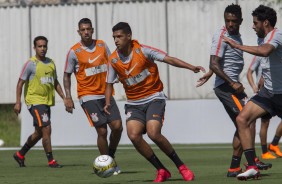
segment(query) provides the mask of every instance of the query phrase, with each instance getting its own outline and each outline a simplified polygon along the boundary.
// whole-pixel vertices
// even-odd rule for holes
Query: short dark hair
[[[90,19],[88,18],[82,18],[78,23],[78,28],[79,28],[81,24],[90,24],[92,28],[92,23]]]
[[[252,16],[257,17],[257,18],[259,21],[263,21],[267,20],[269,21],[271,26],[274,27],[276,25],[277,19],[276,11],[272,8],[262,5],[261,5],[255,9],[252,13]]]
[[[42,40],[46,41],[47,45],[48,43],[48,39],[44,36],[37,36],[36,38],[35,36],[33,43],[35,48],[36,44],[36,43],[38,40]]]
[[[242,19],[242,13],[240,5],[234,4],[230,4],[232,5],[228,5],[225,10],[224,13],[230,13],[235,15],[238,19]]]
[[[122,30],[123,31],[127,34],[132,34],[131,28],[128,23],[124,22],[120,22],[116,24],[112,29],[113,32],[118,30]]]

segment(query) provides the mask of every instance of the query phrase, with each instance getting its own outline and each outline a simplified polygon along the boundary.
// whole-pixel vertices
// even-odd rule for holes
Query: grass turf
[[[0,183],[24,183],[28,184],[32,183],[41,184],[55,183],[66,184],[89,184],[95,183],[100,184],[147,183],[151,183],[155,177],[156,171],[145,159],[138,154],[132,146],[120,146],[116,156],[117,161],[122,170],[122,174],[106,178],[100,178],[93,173],[92,166],[92,162],[98,154],[97,149],[88,149],[54,150],[53,152],[55,157],[64,167],[60,169],[48,168],[46,158],[43,150],[31,150],[26,157],[26,168],[19,168],[17,164],[13,159],[12,156],[15,151],[7,150],[8,151],[0,150]],[[194,183],[210,184],[231,183],[236,183],[241,182],[234,178],[227,178],[226,173],[229,166],[232,152],[231,145],[175,145],[174,147],[181,158],[194,172],[196,176]],[[270,170],[262,171],[262,179],[249,182],[264,183],[281,183],[282,158],[270,161],[274,165]],[[154,149],[156,154],[164,164],[170,170],[172,177],[164,183],[185,183],[172,162],[161,152],[157,149]],[[243,158],[242,163],[246,162]]]

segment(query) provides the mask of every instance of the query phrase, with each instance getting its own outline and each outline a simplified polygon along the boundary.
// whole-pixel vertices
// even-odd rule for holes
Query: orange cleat
[[[269,150],[275,153],[278,157],[282,157],[282,151],[281,153],[280,149],[278,145],[274,146],[275,145],[270,144],[268,148]]]
[[[267,152],[261,155],[262,160],[263,159],[274,159],[278,158],[270,153],[272,152]]]

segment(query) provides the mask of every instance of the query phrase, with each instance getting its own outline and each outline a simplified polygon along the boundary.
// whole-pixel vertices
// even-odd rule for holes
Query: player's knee
[[[147,134],[150,139],[155,142],[159,140],[161,136],[161,134],[154,132],[152,132],[148,131]]]
[[[131,141],[131,142],[136,143],[137,143],[141,140],[142,136],[138,134],[130,133],[128,133],[128,136]]]
[[[236,118],[237,125],[240,130],[240,128],[244,128],[248,127],[248,123],[247,120],[243,115],[239,114]]]

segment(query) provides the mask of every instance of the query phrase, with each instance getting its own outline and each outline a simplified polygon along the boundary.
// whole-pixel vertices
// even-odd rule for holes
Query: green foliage
[[[116,160],[122,171],[120,175],[107,178],[100,178],[93,173],[92,163],[98,155],[97,149],[92,149],[86,150],[84,146],[82,149],[62,150],[55,149],[53,152],[55,159],[65,167],[58,169],[48,168],[47,164],[47,160],[43,150],[36,150],[32,149],[26,156],[26,168],[19,168],[17,164],[13,159],[12,156],[15,151],[0,151],[0,183],[15,183],[28,184],[32,183],[41,184],[51,184],[55,183],[66,184],[121,184],[132,183],[137,184],[152,183],[156,175],[156,171],[150,163],[145,159],[131,146],[120,146],[116,155]],[[230,164],[232,152],[232,145],[173,145],[176,151],[181,158],[195,174],[196,177],[193,183],[198,184],[238,184],[239,181],[235,178],[227,178],[226,174]],[[261,171],[262,175],[261,180],[249,182],[258,184],[265,183],[277,184],[281,182],[282,159],[277,159],[266,162],[271,162],[274,167],[266,171]],[[154,146],[154,151],[166,167],[170,170],[172,177],[164,183],[170,184],[173,183],[177,184],[186,183],[182,178],[172,161]],[[244,168],[245,159],[242,159],[241,167]],[[259,150],[258,154],[260,154],[260,148]]]
[[[13,111],[13,105],[11,104],[0,104],[0,139],[4,140],[5,143],[4,146],[19,146],[20,144],[20,122],[18,118],[14,112]]]

